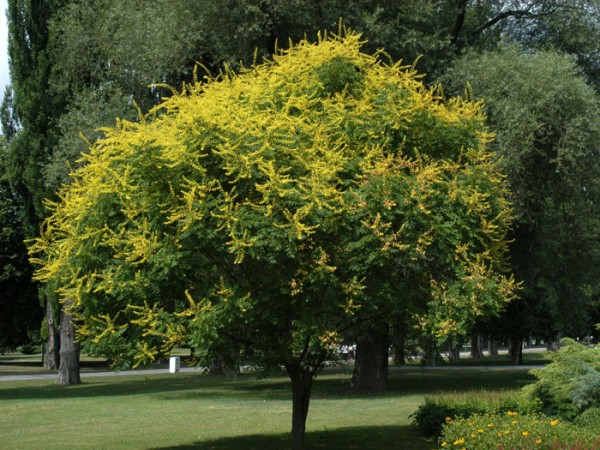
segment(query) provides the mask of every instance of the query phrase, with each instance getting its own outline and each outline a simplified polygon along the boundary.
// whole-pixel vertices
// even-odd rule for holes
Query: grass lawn
[[[16,381],[0,381],[0,447],[7,449],[257,449],[265,450],[288,448],[288,433],[291,426],[291,397],[288,379],[282,375],[258,380],[254,374],[235,377],[214,377],[192,373],[118,377],[86,378],[81,386],[57,386],[50,380]],[[311,449],[432,449],[437,445],[418,437],[410,426],[409,416],[423,402],[424,396],[442,391],[456,391],[517,388],[533,379],[526,370],[498,368],[424,368],[391,368],[388,393],[372,396],[356,395],[349,391],[350,370],[327,370],[320,374],[315,384],[307,425],[306,448]]]

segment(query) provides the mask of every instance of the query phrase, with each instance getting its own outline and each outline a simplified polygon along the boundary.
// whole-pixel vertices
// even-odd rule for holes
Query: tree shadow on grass
[[[0,384],[0,400],[5,399],[20,400],[107,397],[125,397],[133,395],[151,395],[158,396],[166,400],[176,400],[186,398],[208,398],[237,397],[248,399],[256,398],[261,400],[266,397],[270,399],[286,399],[290,397],[289,385],[278,380],[271,386],[253,377],[244,376],[237,379],[231,379],[195,374],[141,375],[123,377],[115,376],[108,378],[85,378],[80,385],[57,386],[53,380],[32,380],[24,382],[18,382],[16,386],[7,381]],[[247,384],[261,383],[262,389],[246,389]]]
[[[48,370],[44,369],[41,359],[37,360],[26,359],[15,357],[13,358],[5,357],[0,360],[0,367],[5,368],[13,368],[17,369],[21,368],[28,369],[39,369],[39,373],[56,373],[56,371]],[[92,371],[111,370],[106,360],[93,360],[89,361],[79,361],[80,368],[83,372],[88,371]],[[7,371],[4,369],[3,374]]]
[[[478,390],[517,389],[534,381],[535,377],[528,370],[517,366],[513,368],[479,367],[475,368],[433,368],[409,368],[391,372],[388,385],[388,391],[397,391],[406,394],[432,394],[442,391],[451,391],[460,392]]]
[[[282,376],[257,380],[256,375],[243,375],[233,378],[213,377],[189,373],[127,377],[125,378],[113,377],[109,379],[86,379],[82,384],[73,386],[60,386],[49,380],[21,383],[16,386],[9,384],[0,384],[0,399],[50,399],[103,397],[147,394],[157,396],[166,401],[175,401],[183,399],[232,398],[238,397],[242,400],[291,400],[291,394],[289,380]],[[486,389],[499,389],[518,388],[532,381],[534,377],[523,370],[472,369],[456,370],[422,370],[410,368],[391,372],[387,391],[379,394],[358,393],[351,391],[349,374],[332,372],[322,374],[316,378],[312,395],[312,399],[362,398],[386,396],[391,397],[419,394],[434,394],[441,391],[468,391]]]
[[[386,450],[390,449],[399,450],[428,450],[435,446],[435,442],[426,440],[418,435],[411,426],[378,426],[350,427],[319,431],[307,431],[305,439],[305,450]],[[160,447],[152,450],[284,450],[290,448],[290,434],[261,435],[250,435],[230,437],[165,447]]]

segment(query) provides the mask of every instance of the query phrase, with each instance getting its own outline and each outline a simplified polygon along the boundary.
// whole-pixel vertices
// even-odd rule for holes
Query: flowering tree
[[[359,35],[321,37],[316,45],[303,41],[262,64],[251,67],[238,75],[226,72],[221,77],[187,85],[138,123],[120,121],[82,157],[86,163],[73,174],[73,182],[62,190],[41,235],[30,247],[34,262],[40,265],[36,278],[46,282],[77,319],[79,337],[87,350],[109,356],[117,365],[145,364],[185,341],[204,353],[249,347],[264,365],[284,366],[293,384],[292,447],[301,449],[313,377],[339,340],[339,333],[390,308],[406,309],[414,297],[422,324],[440,338],[459,331],[477,316],[498,311],[514,290],[513,281],[501,274],[504,238],[510,219],[503,178],[486,149],[489,139],[478,104],[455,99],[447,101],[422,85],[413,69],[383,62],[384,54],[372,56],[361,53]]]

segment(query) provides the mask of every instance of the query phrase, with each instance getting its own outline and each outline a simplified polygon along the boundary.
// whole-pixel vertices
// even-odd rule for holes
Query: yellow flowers
[[[541,415],[520,414],[514,411],[510,411],[506,413],[495,413],[483,415],[470,415],[468,419],[452,420],[446,420],[440,441],[457,443],[471,450],[486,450],[498,448],[530,450],[536,448],[549,449],[552,442],[564,444],[566,448],[578,448],[576,443],[590,444],[597,441],[597,431],[578,426]],[[512,419],[519,415],[519,420]]]

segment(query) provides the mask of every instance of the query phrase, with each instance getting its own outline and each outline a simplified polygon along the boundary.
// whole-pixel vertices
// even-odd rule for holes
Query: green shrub
[[[588,427],[596,430],[600,430],[600,407],[594,407],[586,410],[580,415],[575,419],[575,423],[579,426]],[[600,431],[597,432],[600,433]]]
[[[600,407],[600,349],[586,346],[569,339],[564,339],[562,348],[556,352],[548,352],[547,357],[552,361],[546,367],[531,371],[537,378],[536,382],[524,388],[526,395],[541,402],[544,413],[551,415],[558,415],[565,418],[572,419],[587,409],[593,407]]]
[[[439,436],[448,418],[467,417],[477,414],[491,414],[497,412],[517,411],[533,413],[539,409],[539,404],[526,398],[518,391],[474,391],[465,393],[447,393],[425,398],[425,402],[411,417],[413,426],[417,428],[418,432],[426,437]]]
[[[456,448],[473,450],[506,449],[550,449],[595,450],[600,449],[600,438],[597,433],[588,428],[582,428],[565,421],[543,415],[523,415],[512,411],[508,411],[504,413],[477,415],[455,420],[449,419],[443,428],[442,435],[439,441],[441,448]]]
[[[27,343],[22,345],[20,348],[21,353],[25,355],[29,355],[33,354],[38,350],[38,346],[33,342],[29,342]]]

